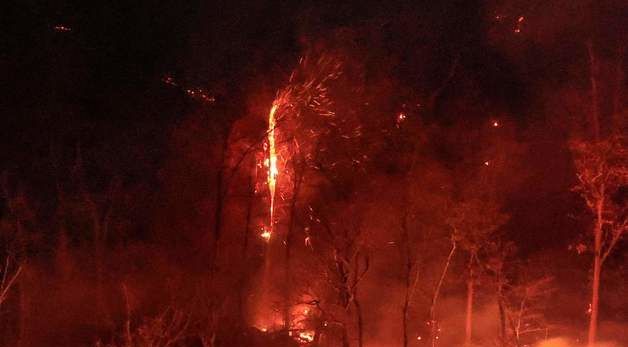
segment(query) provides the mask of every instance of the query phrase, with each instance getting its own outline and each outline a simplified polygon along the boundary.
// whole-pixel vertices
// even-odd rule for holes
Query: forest
[[[146,0],[97,2],[31,0],[3,5],[0,118],[0,347],[628,347],[628,54],[628,3],[624,0],[488,0],[299,2]]]

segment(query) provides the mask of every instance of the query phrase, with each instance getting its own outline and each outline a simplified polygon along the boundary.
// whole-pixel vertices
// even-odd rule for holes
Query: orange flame
[[[271,236],[271,232],[267,230],[263,229],[261,234],[260,235],[264,240],[268,242],[270,240]]]
[[[268,134],[267,138],[268,142],[268,177],[267,181],[269,189],[270,197],[269,217],[270,221],[269,230],[264,231],[262,237],[268,241],[269,240],[273,230],[274,208],[277,178],[278,178],[279,172],[277,164],[277,156],[275,138],[276,119],[275,115],[278,108],[278,104],[274,102],[269,112],[268,123]]]
[[[304,342],[308,343],[313,341],[314,339],[314,332],[312,331],[304,331],[299,333],[299,339]]]

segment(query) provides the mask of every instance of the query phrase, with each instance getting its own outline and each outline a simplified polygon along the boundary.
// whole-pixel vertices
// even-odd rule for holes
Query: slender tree
[[[573,142],[571,146],[578,181],[574,189],[584,199],[589,210],[593,216],[592,236],[593,242],[592,248],[593,254],[589,327],[588,334],[588,346],[593,346],[596,340],[599,315],[599,308],[601,273],[604,263],[628,228],[628,208],[624,202],[619,201],[616,195],[622,187],[628,186],[628,153],[626,139],[617,134],[606,139],[599,139],[595,141],[582,140]]]
[[[465,331],[464,346],[471,346],[472,342],[473,314],[473,310],[475,291],[475,286],[479,275],[481,262],[479,257],[479,253],[486,248],[501,226],[507,221],[508,217],[501,212],[501,207],[494,201],[474,198],[458,203],[452,210],[452,216],[449,221],[455,236],[461,247],[466,253],[467,257],[466,266],[467,275],[466,282],[466,300]]]

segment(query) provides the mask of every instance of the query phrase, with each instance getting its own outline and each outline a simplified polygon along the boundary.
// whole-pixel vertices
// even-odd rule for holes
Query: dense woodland
[[[627,67],[628,4],[623,1],[463,1],[310,3],[150,1],[93,3],[28,1],[6,5],[0,56],[3,94],[0,104],[0,347],[153,347],[286,346],[337,347],[442,346],[521,347],[628,346],[628,206]]]

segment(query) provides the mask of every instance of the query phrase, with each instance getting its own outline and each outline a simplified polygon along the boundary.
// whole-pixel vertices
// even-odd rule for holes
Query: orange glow
[[[302,331],[304,332],[300,332],[298,338],[303,342],[304,342],[308,343],[313,341],[314,339],[314,332],[312,331]]]
[[[399,112],[396,118],[396,126],[399,127],[400,127],[400,125],[407,117],[407,115],[405,113],[401,112]]]
[[[269,217],[270,221],[269,230],[265,230],[262,237],[269,241],[273,228],[274,206],[277,180],[279,173],[277,162],[277,156],[275,139],[276,123],[276,112],[278,108],[277,103],[273,103],[268,118],[268,134],[267,138],[268,142],[268,179],[267,181],[269,189],[270,198]]]
[[[260,235],[264,240],[268,242],[270,239],[272,235],[270,231],[263,229],[261,234]]]

